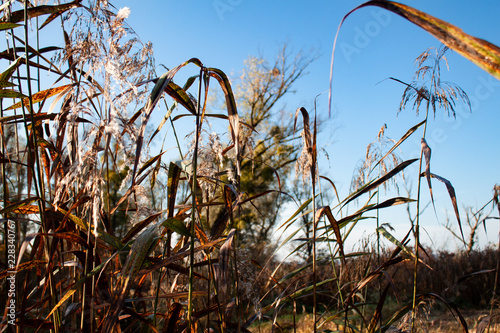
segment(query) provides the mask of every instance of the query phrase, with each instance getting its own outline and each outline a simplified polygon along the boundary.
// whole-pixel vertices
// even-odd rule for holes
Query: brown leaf
[[[440,181],[444,183],[446,187],[450,197],[459,226],[463,241],[465,239],[464,236],[462,228],[461,223],[458,206],[455,191],[450,181],[440,176],[431,173],[427,174],[427,172],[423,172],[421,176],[425,175],[427,178],[430,174],[430,177],[435,178]]]
[[[430,176],[430,168],[431,150],[426,141],[424,137],[421,140],[421,146],[422,152],[424,156],[426,164],[426,170],[425,172],[428,185],[432,202],[434,207],[434,202],[432,188]]]

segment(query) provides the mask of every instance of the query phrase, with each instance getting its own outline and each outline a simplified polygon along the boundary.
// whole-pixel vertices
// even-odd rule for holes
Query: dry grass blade
[[[329,206],[324,206],[326,207],[320,207],[316,212],[316,221],[320,221],[318,220],[324,215],[326,215],[334,231],[339,248],[340,253],[342,262],[345,268],[347,265],[346,263],[342,237],[340,230],[339,224],[335,219]]]
[[[238,198],[233,202],[232,196],[232,192],[229,186],[224,186],[224,190],[223,194],[224,204],[223,208],[218,217],[214,223],[210,231],[210,235],[209,239],[214,240],[218,238],[222,235],[228,224],[228,222],[232,220],[232,215],[234,211],[240,204]]]
[[[440,176],[431,173],[423,172],[421,176],[424,176],[428,177],[430,175],[431,178],[434,178],[440,181],[445,184],[453,206],[455,215],[457,219],[462,237],[463,241],[465,239],[464,236],[461,224],[461,222],[457,201],[455,191],[450,181]]]
[[[31,197],[26,199],[25,199],[14,203],[0,210],[0,214],[4,215],[17,209],[30,204],[31,203],[39,199],[38,197]]]
[[[71,88],[74,84],[67,84],[69,85],[64,85],[59,87],[47,89],[36,93],[32,95],[32,103],[38,103],[43,101],[50,97],[55,96],[53,95],[63,94],[67,93]],[[25,106],[29,105],[29,100],[30,99],[26,98],[22,101],[17,103],[5,109],[7,112],[7,110],[11,110],[19,108],[24,104]]]
[[[381,233],[383,236],[399,248],[405,253],[410,256],[415,257],[414,253],[403,244],[400,242],[391,234],[383,227],[382,226],[378,228],[377,227],[377,232]]]
[[[283,298],[279,299],[280,303],[285,303],[301,297],[311,293],[313,290],[313,285],[309,285],[309,286],[302,288]],[[326,279],[320,282],[316,283],[317,288],[329,283],[334,282],[338,279],[336,278],[329,278],[331,279]],[[262,312],[265,312],[270,310],[274,305],[275,304],[271,304],[267,306],[262,308]]]
[[[138,233],[152,222],[162,215],[163,212],[159,212],[150,216],[143,220],[143,221],[139,222],[132,227],[122,240],[122,244],[123,242],[124,244],[128,242]]]
[[[24,117],[21,113],[21,115],[14,115],[10,116],[0,117],[0,123],[8,124],[23,123],[24,123]],[[34,114],[33,119],[36,123],[45,120],[53,120],[61,114],[57,113],[39,113],[35,115]],[[85,119],[76,116],[75,121],[77,123],[87,123],[91,124],[91,122]],[[28,119],[29,122],[32,119]]]
[[[123,245],[119,239],[107,233],[100,227],[97,227],[97,233],[99,238],[116,249],[119,250],[123,248]],[[57,210],[66,216],[74,223],[84,230],[89,231],[90,229],[88,223],[82,219],[59,207],[58,206]]]
[[[155,163],[161,160],[161,156],[166,152],[163,152],[151,158],[143,164],[141,168],[137,171],[137,175],[139,175],[143,172],[149,167]]]
[[[196,107],[189,95],[185,90],[176,84],[172,82],[171,82],[165,87],[165,92],[180,104],[184,106],[191,114],[196,115]]]
[[[369,333],[374,333],[377,326],[377,325],[381,318],[382,314],[382,310],[389,290],[390,284],[388,284],[382,293],[374,313],[372,317],[372,319],[367,329]]]
[[[18,273],[22,271],[32,269],[32,268],[45,265],[48,262],[41,260],[34,260],[20,264],[16,266],[16,273]],[[12,272],[11,270],[2,270],[4,271],[0,271],[0,279],[4,279],[13,273]]]
[[[142,150],[142,147],[144,139],[144,135],[146,128],[148,122],[152,112],[162,95],[165,90],[179,70],[188,64],[193,63],[200,67],[203,67],[201,61],[195,58],[191,58],[191,59],[185,62],[170,70],[164,74],[159,78],[152,91],[145,106],[141,110],[143,115],[142,119],[142,123],[138,135],[136,145],[136,157],[134,163],[133,173],[132,178],[132,184],[136,183],[135,182],[136,173]]]
[[[16,59],[9,65],[9,67],[0,74],[0,81],[8,81],[11,77],[13,73],[14,73],[21,63],[21,62],[23,59],[24,58],[20,57]]]
[[[465,33],[459,28],[447,22],[405,5],[389,1],[375,0],[361,5],[354,10],[367,6],[378,6],[393,12],[399,15],[422,28],[430,33],[449,48],[454,50],[500,80],[500,48],[482,39],[471,36]]]
[[[340,204],[340,199],[336,186],[332,180],[327,177],[323,176],[319,176],[319,178],[326,180],[328,182],[329,182],[333,189],[337,198],[337,199]]]
[[[137,275],[143,276],[161,268],[169,265],[190,255],[190,250],[185,250],[187,251],[178,252],[174,254],[167,258],[157,262],[141,270]],[[205,250],[214,246],[223,241],[223,239],[216,239],[218,240],[208,242],[208,243],[199,246],[195,248],[195,253]]]
[[[174,211],[177,191],[178,189],[180,177],[182,170],[176,163],[171,162],[169,166],[168,172],[167,193],[167,214],[168,218],[172,218],[174,215]]]

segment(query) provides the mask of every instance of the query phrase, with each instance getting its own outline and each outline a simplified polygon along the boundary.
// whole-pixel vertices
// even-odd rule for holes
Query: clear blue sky
[[[228,74],[237,73],[242,69],[244,59],[251,55],[263,55],[271,60],[281,42],[287,42],[296,50],[313,48],[321,53],[319,59],[311,65],[309,72],[295,87],[297,92],[287,97],[287,105],[292,114],[299,105],[311,110],[314,97],[329,88],[330,59],[333,41],[338,24],[347,12],[362,2],[333,0],[301,1],[220,0],[214,1],[133,1],[128,0],[113,3],[118,8],[127,6],[132,10],[128,22],[142,40],[152,41],[157,65],[162,64],[171,68],[192,57],[197,57],[207,66],[220,68]],[[322,173],[336,182],[343,198],[347,195],[354,168],[365,153],[367,144],[373,141],[382,125],[387,123],[386,135],[397,140],[411,127],[423,119],[409,109],[397,116],[397,111],[404,87],[393,81],[383,80],[391,76],[409,82],[414,71],[414,59],[428,47],[441,45],[434,37],[400,17],[376,7],[370,7],[358,11],[347,19],[340,33],[334,66],[333,113],[323,129],[321,143],[329,155],[329,161],[322,156]],[[459,204],[479,208],[491,198],[493,185],[500,182],[500,148],[499,144],[500,106],[500,82],[455,53],[447,53],[450,71],[443,70],[442,79],[458,84],[467,92],[473,103],[471,115],[460,108],[456,119],[444,117],[442,112],[429,122],[428,142],[432,150],[431,171],[450,180],[455,188]],[[492,1],[439,0],[406,1],[402,2],[456,25],[467,33],[500,45],[500,3]],[[433,182],[439,222],[444,223],[445,210],[453,219],[453,212],[444,184]],[[425,215],[424,224],[436,246],[440,246],[452,237],[439,226],[432,212]],[[397,210],[383,217],[397,229],[396,235],[403,235],[409,227],[404,210]],[[417,158],[420,146],[420,132],[402,147],[404,159]],[[498,239],[498,221],[488,221],[488,240],[495,243]],[[327,94],[319,100],[319,111],[324,119],[328,117]],[[365,222],[370,233],[374,230],[373,222]],[[423,199],[428,201],[428,191],[424,191]],[[410,172],[413,182],[417,182],[415,174]],[[165,70],[158,66],[159,75]],[[430,240],[424,235],[427,245]]]

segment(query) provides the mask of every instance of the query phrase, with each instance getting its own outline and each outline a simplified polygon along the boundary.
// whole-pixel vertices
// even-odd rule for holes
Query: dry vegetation
[[[447,48],[431,49],[421,54],[414,82],[406,85],[401,108],[413,100],[416,111],[425,106],[426,118],[397,141],[386,140],[383,130],[369,148],[349,196],[319,205],[318,181],[335,189],[331,179],[318,173],[317,116],[300,107],[285,123],[272,123],[271,110],[276,101],[285,95],[313,58],[297,57],[290,62],[279,60],[271,64],[252,58],[235,92],[226,74],[193,58],[159,76],[155,74],[151,45],[142,44],[126,24],[128,9],[115,10],[107,1],[77,1],[46,5],[16,1],[3,1],[0,26],[7,44],[0,54],[1,191],[0,304],[4,304],[0,329],[7,332],[252,332],[281,331],[444,332],[444,321],[435,318],[453,318],[454,332],[485,326],[479,314],[498,317],[499,249],[474,250],[474,231],[484,218],[498,219],[500,188],[495,185],[492,199],[479,211],[466,214],[470,232],[470,247],[463,253],[435,252],[408,244],[419,244],[420,192],[437,180],[444,183],[454,205],[458,226],[462,227],[453,187],[447,179],[430,172],[431,156],[425,137],[430,111],[454,112],[455,103],[468,102],[467,95],[459,87],[442,85],[438,70]],[[372,1],[368,4],[381,6],[411,20],[437,36],[444,43],[499,78],[499,48],[466,35],[411,8],[384,1]],[[383,221],[377,221],[377,234],[395,244],[390,250],[380,245],[380,239],[353,254],[342,246],[357,222],[370,212],[416,201],[416,208],[409,217],[407,237],[396,241]],[[303,192],[293,194],[301,207],[280,226],[291,231],[300,222],[305,234],[297,243],[298,229],[274,248],[265,243],[278,220],[277,208],[287,197],[287,177],[294,161],[306,184]],[[377,193],[382,186],[398,184],[398,177],[408,166],[420,164],[417,196],[382,199]],[[423,128],[421,156],[404,162],[396,154],[400,144]],[[33,43],[32,33],[44,34],[46,25],[59,25],[61,48]],[[187,116],[196,120],[187,144],[177,137],[176,124]],[[273,252],[288,243],[297,246],[288,255],[303,257],[296,262],[278,261]],[[228,136],[207,132],[208,118],[226,123],[229,129]],[[208,106],[214,86],[223,93],[223,108]],[[173,81],[181,70],[193,75],[182,85]],[[173,145],[179,152],[178,161],[170,161],[164,156]],[[262,125],[268,135],[255,142],[253,132]],[[162,120],[159,125],[150,123],[153,113]],[[478,311],[464,317],[463,309]],[[365,205],[354,205],[362,197]],[[422,83],[423,75],[431,81]],[[164,135],[163,127],[172,130]]]

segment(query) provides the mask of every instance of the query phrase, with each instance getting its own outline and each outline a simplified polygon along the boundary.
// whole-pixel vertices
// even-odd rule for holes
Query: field
[[[500,219],[500,186],[492,184],[492,199],[477,208],[459,208],[453,184],[443,175],[432,172],[431,148],[426,140],[431,118],[439,111],[454,117],[457,105],[472,106],[466,91],[452,83],[441,81],[441,70],[450,48],[500,79],[500,47],[470,36],[450,24],[406,6],[386,1],[371,1],[362,6],[378,6],[408,20],[435,36],[444,46],[425,50],[416,60],[417,68],[411,84],[392,78],[405,86],[399,111],[407,108],[426,116],[397,140],[387,139],[383,125],[373,143],[368,143],[364,162],[355,170],[349,195],[340,198],[333,177],[320,173],[317,137],[322,125],[317,111],[300,107],[288,114],[275,112],[275,104],[283,102],[316,57],[292,53],[285,43],[273,61],[250,56],[241,75],[234,78],[195,57],[157,74],[151,44],[142,42],[127,24],[128,8],[118,10],[106,1],[76,1],[45,5],[11,0],[2,4],[0,27],[6,36],[0,78],[1,167],[0,304],[5,305],[0,326],[2,332],[474,332],[499,331],[500,243],[479,247],[476,236],[487,221]],[[434,198],[438,190],[434,184],[441,184],[454,209],[444,229],[464,246],[459,251],[437,250],[421,245],[421,218],[425,208],[436,210]],[[407,236],[396,239],[390,225],[380,218],[378,212],[406,206]],[[375,223],[374,233],[361,239],[355,252],[345,246],[357,225],[368,218]],[[403,160],[400,152],[403,143],[411,137],[422,143],[419,156]],[[408,185],[404,172],[415,167],[415,190],[404,195],[398,190]],[[61,34],[42,46],[47,25]],[[287,216],[282,216],[283,206],[292,202],[299,208]],[[188,136],[179,136],[186,119],[193,120]],[[428,204],[421,199],[424,190],[431,196]],[[278,240],[272,236],[277,230],[284,233]],[[294,169],[299,179],[291,178]]]

